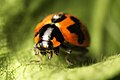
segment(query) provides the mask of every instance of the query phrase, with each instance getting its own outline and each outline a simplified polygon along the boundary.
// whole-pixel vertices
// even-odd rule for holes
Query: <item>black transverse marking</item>
[[[85,38],[84,37],[83,33],[80,28],[81,27],[80,24],[81,24],[78,19],[74,18],[76,17],[71,16],[71,19],[76,23],[72,25],[71,25],[68,27],[67,28],[71,33],[75,33],[78,37],[78,41],[81,45],[83,43]]]
[[[53,23],[61,22],[62,21],[66,18],[65,14],[57,14],[53,15],[53,17],[52,19],[51,19]],[[55,18],[54,16],[56,16],[59,18]]]
[[[57,40],[57,41],[62,42],[60,43],[64,42],[64,39],[62,34],[58,28],[59,27],[57,27],[53,24],[48,24],[44,26],[39,30],[40,31],[35,34],[36,37],[39,33],[41,35],[38,37],[42,38],[42,35],[43,37],[45,33],[48,28],[53,28],[52,32],[49,34],[48,33],[48,37],[50,34],[49,40],[52,40],[54,36]]]
[[[47,29],[47,28],[51,26],[50,24],[46,24],[48,25],[44,25],[39,31],[38,34],[40,34],[40,38],[42,38],[42,37]]]
[[[37,32],[34,37],[35,37],[40,33]]]
[[[47,28],[47,27],[51,25],[49,24],[45,25],[35,34],[35,37],[39,34],[42,36]]]

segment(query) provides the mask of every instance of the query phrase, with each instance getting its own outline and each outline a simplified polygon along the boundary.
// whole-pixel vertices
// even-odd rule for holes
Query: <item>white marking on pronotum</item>
[[[42,40],[48,41],[50,39],[51,35],[52,32],[54,28],[47,28],[47,29],[42,37]]]

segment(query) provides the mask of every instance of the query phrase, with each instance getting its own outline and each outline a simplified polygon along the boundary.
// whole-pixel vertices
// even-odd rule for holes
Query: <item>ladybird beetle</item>
[[[71,52],[71,50],[67,44],[71,44],[71,45],[79,47],[84,48],[88,47],[90,44],[90,38],[88,32],[88,31],[84,25],[75,17],[69,14],[65,14],[62,12],[58,12],[60,13],[52,14],[51,14],[46,17],[39,23],[38,24],[35,29],[34,33],[34,37],[35,45],[34,50],[36,55],[40,54],[44,55],[49,54],[49,57],[47,58],[51,59],[54,52],[57,55],[59,52],[59,47],[60,47],[64,48],[67,53],[70,54]]]

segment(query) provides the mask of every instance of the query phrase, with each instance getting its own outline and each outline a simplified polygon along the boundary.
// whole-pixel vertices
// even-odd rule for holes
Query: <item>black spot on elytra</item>
[[[63,35],[62,34],[59,29],[59,28],[54,25],[51,26],[55,28],[54,29],[51,35],[52,36],[52,40],[54,36],[57,40],[58,41],[61,43],[65,42],[64,41]]]
[[[71,25],[68,27],[67,28],[71,33],[75,33],[78,37],[78,41],[81,45],[83,43],[85,38],[84,37],[83,33],[80,28],[81,27],[80,24],[81,24],[78,19],[74,18],[76,17],[71,16],[70,18],[76,23],[72,25]]]

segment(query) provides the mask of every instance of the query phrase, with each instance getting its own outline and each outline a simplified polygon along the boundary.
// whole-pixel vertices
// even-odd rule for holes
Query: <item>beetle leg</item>
[[[57,48],[54,48],[54,52],[52,53],[55,53],[57,56],[59,53],[59,47],[55,47]]]
[[[69,58],[68,59],[69,55],[68,53],[67,56],[65,58],[66,63],[70,65],[73,65],[73,63]]]
[[[63,44],[61,46],[67,54],[65,57],[65,60],[67,64],[72,65],[73,65],[73,63],[71,59],[69,59],[69,56],[72,51],[67,45]]]
[[[37,57],[38,57],[40,62],[42,62],[41,53],[39,49],[35,47],[34,48],[35,55],[37,55]]]
[[[53,55],[53,51],[52,50],[48,51],[50,50],[47,51],[48,55],[48,59],[51,60]]]
[[[69,47],[63,44],[61,44],[61,46],[64,50],[66,53],[70,54],[72,51]]]

